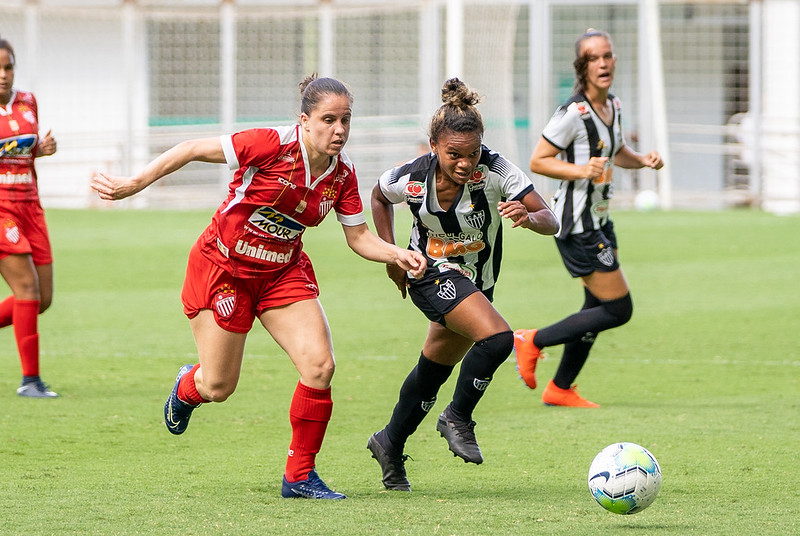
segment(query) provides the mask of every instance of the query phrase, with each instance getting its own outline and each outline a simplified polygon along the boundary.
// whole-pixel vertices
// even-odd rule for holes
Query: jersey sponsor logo
[[[474,183],[481,182],[485,180],[488,174],[488,167],[485,165],[478,165],[473,172],[471,177],[469,181],[470,183]]]
[[[598,218],[602,218],[607,217],[609,210],[609,206],[610,202],[607,198],[594,203],[591,207],[591,212],[594,216]]]
[[[490,383],[490,380],[485,380],[477,378],[473,378],[473,386],[476,390],[481,391],[485,391],[488,387]]]
[[[295,220],[283,214],[268,206],[263,206],[256,210],[247,220],[270,236],[283,240],[290,241],[296,239],[305,230],[304,226]]]
[[[216,243],[217,247],[220,252],[224,257],[229,258],[229,248],[224,245],[222,241],[218,238],[217,237]]]
[[[601,251],[597,254],[597,258],[603,265],[611,267],[614,263],[615,257],[613,249],[605,247],[605,244],[602,243],[598,246]]]
[[[613,167],[611,167],[611,160],[609,159],[604,166],[603,172],[597,177],[592,180],[592,184],[607,184],[612,182],[613,171]],[[603,143],[601,139],[597,146]]]
[[[38,137],[36,134],[25,134],[0,140],[0,157],[10,157],[27,156],[31,155],[34,147],[35,147]]]
[[[285,252],[278,252],[264,248],[263,243],[256,246],[251,245],[250,243],[240,239],[238,240],[235,248],[235,252],[241,255],[259,260],[281,264],[285,264],[291,261],[293,249]]]
[[[576,107],[577,111],[580,116],[581,119],[586,119],[590,117],[590,111],[586,103],[584,102],[578,102],[580,103],[576,103]]]
[[[465,255],[478,252],[485,248],[485,244],[481,238],[481,234],[473,235],[465,233],[458,236],[433,236],[429,237],[426,250],[429,257],[434,258],[445,258]]]
[[[409,181],[404,188],[403,195],[408,203],[421,203],[426,193],[426,186],[424,182],[418,181]]]
[[[452,281],[448,279],[443,282],[439,283],[439,289],[437,292],[438,297],[444,300],[452,300],[456,298],[457,294],[455,285]]]
[[[347,168],[341,170],[341,172],[336,174],[334,181],[337,182],[344,182],[348,176],[349,176],[350,172]]]
[[[291,189],[295,189],[298,187],[297,186],[293,184],[287,179],[283,177],[278,177],[277,181],[281,184],[285,185]]]
[[[467,184],[468,190],[470,191],[481,190],[485,188],[485,181],[488,176],[488,167],[484,165],[479,165],[474,170],[470,179]]]
[[[224,284],[216,293],[213,300],[213,307],[219,317],[227,319],[232,315],[235,309],[236,299],[236,295],[235,290],[230,287],[230,285]]]
[[[19,174],[7,172],[0,175],[0,184],[4,184],[8,185],[15,184],[29,184],[33,182],[33,178],[32,173],[21,173]]]
[[[454,271],[462,274],[473,282],[475,282],[477,273],[474,267],[466,265],[462,265],[455,263],[438,261],[434,263],[434,267],[438,269],[440,273],[448,271]]]
[[[465,216],[465,221],[472,227],[476,229],[481,229],[485,222],[486,218],[485,211],[481,210],[481,211],[471,213]]]
[[[17,244],[20,239],[20,234],[19,229],[15,222],[8,220],[5,224],[4,230],[6,239],[13,244]]]

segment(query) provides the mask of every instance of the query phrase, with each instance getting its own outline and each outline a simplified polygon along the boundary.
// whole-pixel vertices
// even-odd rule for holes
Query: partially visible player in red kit
[[[0,302],[0,328],[12,325],[21,362],[22,382],[16,393],[20,396],[35,398],[53,398],[59,396],[40,380],[38,316],[50,306],[53,294],[53,278],[52,253],[43,210],[40,202],[34,161],[36,157],[52,155],[56,152],[56,142],[49,131],[40,139],[36,99],[33,94],[14,89],[15,54],[10,42],[0,38],[0,273],[13,294]]]
[[[256,317],[291,359],[300,376],[289,410],[292,436],[282,487],[283,498],[343,499],[346,495],[331,490],[316,473],[315,464],[332,411],[331,382],[335,366],[330,330],[318,298],[319,291],[310,259],[302,250],[302,236],[306,228],[318,226],[328,213],[335,212],[351,249],[368,260],[399,266],[416,277],[426,271],[425,257],[381,240],[367,228],[354,167],[342,149],[349,138],[353,96],[340,80],[310,76],[301,83],[300,123],[288,126],[247,130],[231,135],[183,142],[160,155],[134,177],[114,177],[99,173],[92,178],[92,186],[102,199],[113,200],[129,197],[191,161],[225,163],[235,172],[227,196],[190,252],[182,299],[199,353],[199,365],[183,365],[164,407],[165,423],[172,434],[183,434],[193,410],[203,403],[224,401],[235,391],[241,368],[245,339]]]

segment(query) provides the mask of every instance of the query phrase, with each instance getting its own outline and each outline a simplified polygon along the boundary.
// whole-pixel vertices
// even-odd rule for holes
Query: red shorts
[[[9,255],[24,255],[31,254],[34,265],[43,265],[52,264],[53,260],[51,247],[43,209],[38,201],[0,201],[0,259],[4,258]]]
[[[212,309],[217,324],[225,330],[240,333],[247,333],[252,327],[255,318],[259,317],[265,310],[304,300],[318,298],[319,290],[311,262],[307,255],[303,252],[298,259],[275,277],[263,278],[238,278],[216,265],[201,253],[196,243],[191,249],[182,294],[182,301],[185,313],[191,320],[203,309]]]

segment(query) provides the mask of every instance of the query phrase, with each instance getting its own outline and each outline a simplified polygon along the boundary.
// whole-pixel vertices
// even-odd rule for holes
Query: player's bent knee
[[[632,316],[633,308],[632,300],[629,292],[624,297],[617,299],[605,302],[602,304],[608,313],[614,317],[615,323],[615,327],[620,326],[628,322]]]
[[[504,362],[513,350],[513,343],[514,339],[512,331],[505,331],[491,336],[477,342],[476,345],[483,349],[490,358],[500,363]]]

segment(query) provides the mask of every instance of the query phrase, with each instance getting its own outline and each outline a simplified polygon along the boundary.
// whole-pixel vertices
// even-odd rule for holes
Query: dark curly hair
[[[484,132],[484,126],[481,114],[475,106],[482,100],[481,96],[470,88],[458,78],[450,78],[444,84],[441,91],[443,104],[437,110],[430,121],[429,134],[431,139],[436,142],[441,134],[446,131],[457,132],[477,132],[482,136]]]

